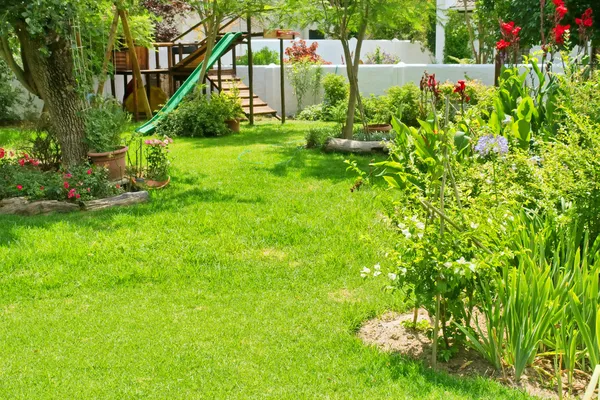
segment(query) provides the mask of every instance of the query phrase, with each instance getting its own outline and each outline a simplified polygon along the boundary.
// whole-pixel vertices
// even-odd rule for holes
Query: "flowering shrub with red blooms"
[[[293,42],[291,47],[286,48],[285,55],[289,57],[285,62],[294,63],[303,60],[308,60],[309,62],[323,64],[331,64],[324,61],[321,56],[316,53],[316,51],[318,48],[318,43],[314,42],[308,47],[305,40],[299,40]]]
[[[67,171],[42,171],[37,165],[34,159],[25,154],[18,156],[13,152],[8,152],[2,148],[0,160],[0,199],[14,197],[25,197],[35,200],[64,200],[73,201],[107,197],[120,191],[109,184],[107,171],[103,168],[92,167],[84,165],[72,168]]]

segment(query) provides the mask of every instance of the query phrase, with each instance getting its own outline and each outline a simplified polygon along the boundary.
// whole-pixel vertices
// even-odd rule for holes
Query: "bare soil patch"
[[[367,344],[376,346],[386,352],[396,352],[420,361],[431,368],[432,341],[426,332],[407,327],[402,323],[413,322],[413,312],[403,314],[392,312],[388,312],[379,317],[366,321],[358,332],[358,336]],[[524,391],[533,396],[545,399],[559,399],[556,387],[549,386],[553,380],[552,363],[548,360],[541,360],[535,368],[529,368],[519,384],[515,383],[510,373],[506,371],[506,377],[494,369],[492,365],[475,351],[468,349],[464,349],[447,362],[438,362],[437,369],[458,377],[472,377],[479,376],[496,380],[507,386]],[[585,389],[585,379],[580,379],[575,383],[576,395],[583,393]],[[418,314],[418,321],[428,321],[432,327],[433,323],[426,311],[421,309]],[[577,398],[567,396],[564,398]]]

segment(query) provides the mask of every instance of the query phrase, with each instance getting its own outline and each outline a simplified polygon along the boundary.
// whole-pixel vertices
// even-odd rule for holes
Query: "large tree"
[[[340,40],[343,50],[347,75],[350,85],[348,112],[343,133],[344,138],[352,138],[356,110],[360,103],[360,95],[358,83],[360,56],[363,43],[370,30],[380,30],[384,25],[394,26],[400,19],[404,25],[412,23],[418,28],[428,16],[427,11],[429,0],[424,1],[404,0],[281,0],[278,6],[282,20],[305,27],[315,25],[331,37]],[[352,37],[356,39],[356,47],[352,49],[350,41]]]
[[[21,0],[4,0],[0,14],[0,57],[4,59],[22,85],[33,94],[42,99],[63,154],[63,163],[68,166],[80,163],[87,159],[87,146],[85,138],[85,96],[92,90],[85,84],[93,74],[93,61],[86,64],[82,58],[91,59],[89,52],[99,50],[99,58],[103,58],[102,45],[107,39],[103,34],[105,25],[110,23],[111,10],[114,5],[112,0],[80,0],[76,1],[50,0],[25,1]],[[118,0],[118,6],[124,8],[130,8],[135,4],[135,0]],[[81,62],[76,70],[75,61],[78,57]]]

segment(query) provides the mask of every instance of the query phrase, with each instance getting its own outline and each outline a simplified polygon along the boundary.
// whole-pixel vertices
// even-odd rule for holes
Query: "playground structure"
[[[161,43],[154,43],[152,49],[135,46],[128,31],[127,16],[123,11],[116,11],[110,34],[106,60],[111,60],[115,70],[110,80],[111,95],[116,96],[115,76],[123,76],[124,91],[123,104],[134,116],[137,121],[140,117],[140,112],[145,114],[148,121],[137,130],[142,133],[148,134],[153,132],[158,121],[176,108],[183,99],[200,83],[204,84],[205,90],[223,92],[235,91],[241,100],[244,113],[252,124],[256,115],[279,117],[276,111],[254,93],[252,71],[252,37],[262,37],[264,33],[241,32],[235,33],[223,31],[239,18],[233,18],[220,27],[216,38],[217,42],[208,60],[206,61],[207,39],[192,43],[177,42],[182,38],[200,26],[202,21],[181,34],[171,42]],[[249,85],[244,84],[237,76],[236,49],[240,45],[247,45]],[[116,29],[119,17],[123,23],[127,48],[117,52],[113,50]],[[231,52],[232,63],[225,69],[222,63],[223,56]],[[287,31],[276,31],[283,47],[283,40],[292,37]],[[203,62],[207,62],[206,75],[203,81],[199,83]],[[167,66],[161,58],[161,48],[167,51]],[[100,82],[98,89],[99,94],[103,91],[105,82]],[[150,59],[154,56],[154,67],[150,68]],[[251,28],[251,19],[247,18],[247,26]]]

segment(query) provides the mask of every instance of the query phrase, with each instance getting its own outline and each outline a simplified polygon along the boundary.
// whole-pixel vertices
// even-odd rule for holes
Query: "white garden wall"
[[[359,86],[362,94],[366,96],[371,95],[383,95],[390,86],[401,86],[411,82],[418,85],[424,72],[435,73],[438,80],[443,82],[448,80],[454,82],[461,79],[476,79],[487,85],[493,85],[494,73],[494,65],[455,65],[433,64],[407,64],[401,63],[396,65],[361,65],[359,73]],[[282,109],[280,91],[280,67],[276,65],[254,67],[254,90],[257,95],[280,113]],[[286,114],[293,115],[297,112],[296,99],[286,78],[285,90],[286,94]],[[346,76],[346,65],[326,65],[322,66],[324,74],[332,73]],[[123,92],[123,76],[117,76],[116,81],[117,99],[122,100]],[[244,66],[238,66],[238,75],[248,86],[248,68]],[[322,102],[322,93],[315,98],[306,98],[304,106]],[[110,86],[108,82],[105,87],[105,93],[110,93]],[[40,110],[42,104],[38,99],[35,103]],[[20,86],[18,82],[14,84]]]
[[[361,65],[359,73],[359,87],[362,94],[366,96],[371,95],[383,95],[390,86],[401,86],[411,82],[418,85],[424,72],[435,74],[437,79],[442,82],[447,80],[455,82],[466,78],[478,80],[487,85],[493,85],[494,75],[494,65],[452,65],[430,64],[405,64],[401,63],[396,65]],[[276,65],[254,67],[254,81],[255,93],[281,114],[280,77],[280,67]],[[285,89],[286,95],[286,114],[293,115],[297,112],[296,99],[287,80]],[[346,76],[345,65],[327,65],[322,67],[324,74],[333,73]],[[238,75],[248,86],[248,67],[238,67]],[[306,98],[304,106],[318,103],[322,101],[322,93],[316,99]]]

